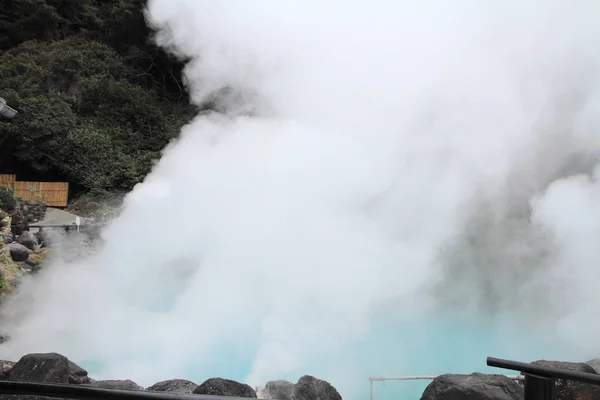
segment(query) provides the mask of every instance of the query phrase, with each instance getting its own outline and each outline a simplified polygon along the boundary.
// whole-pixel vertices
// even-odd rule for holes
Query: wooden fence
[[[68,203],[68,198],[69,184],[66,182],[35,182],[17,181],[15,175],[0,175],[0,186],[10,187],[16,196],[24,200],[40,202],[52,207],[66,207]]]
[[[0,174],[0,186],[5,187],[13,188],[16,181],[16,175],[14,175]]]

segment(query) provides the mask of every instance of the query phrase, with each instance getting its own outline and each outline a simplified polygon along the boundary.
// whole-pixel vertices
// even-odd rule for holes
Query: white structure
[[[8,106],[6,101],[4,98],[0,97],[0,116],[4,117],[9,119],[14,117],[17,113],[17,111],[12,108]]]

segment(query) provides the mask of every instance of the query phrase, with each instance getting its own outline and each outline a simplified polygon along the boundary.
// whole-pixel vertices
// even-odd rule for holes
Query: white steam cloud
[[[223,112],[198,116],[168,149],[150,176],[129,195],[119,218],[105,231],[105,247],[85,260],[51,265],[36,280],[26,283],[7,311],[2,330],[13,338],[0,348],[0,358],[15,358],[33,351],[58,351],[90,368],[97,377],[131,378],[143,384],[179,376],[199,380],[219,374],[261,385],[272,378],[291,378],[307,373],[330,379],[346,398],[359,398],[369,374],[468,372],[482,369],[486,356],[589,358],[599,353],[600,322],[592,317],[600,304],[600,254],[596,236],[600,228],[600,189],[596,165],[600,160],[600,30],[598,1],[523,0],[518,2],[484,1],[256,1],[150,0],[147,18],[158,31],[157,43],[190,60],[184,72],[194,103],[214,102]]]

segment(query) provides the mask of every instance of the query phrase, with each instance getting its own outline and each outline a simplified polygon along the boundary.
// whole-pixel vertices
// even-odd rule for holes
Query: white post
[[[76,223],[77,228],[77,232],[79,232],[80,231],[81,219],[79,216],[76,216],[75,225]]]

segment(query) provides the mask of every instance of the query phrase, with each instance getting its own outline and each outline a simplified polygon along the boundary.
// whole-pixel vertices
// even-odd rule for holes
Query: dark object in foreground
[[[421,400],[524,400],[523,388],[517,383],[504,375],[495,375],[476,373],[468,375],[450,374],[441,375],[434,379],[426,388],[422,395]]]
[[[243,398],[257,398],[256,392],[248,385],[227,379],[219,378],[210,378],[197,387],[193,392],[193,394],[213,395],[222,396],[229,396]]]
[[[193,392],[198,386],[196,383],[186,380],[180,379],[171,379],[173,380],[160,381],[149,387],[145,389],[149,391],[167,392],[171,392],[185,394],[192,394]]]
[[[537,362],[537,364],[532,364],[488,357],[487,364],[489,366],[507,369],[521,372],[525,377],[525,400],[557,400],[557,393],[556,380],[558,379],[583,383],[588,383],[594,385],[600,385],[600,375],[593,373],[588,369],[584,372],[575,368],[568,369],[564,368],[557,368],[546,365],[539,365],[544,363],[547,364],[550,362]],[[561,389],[564,383],[559,381]],[[555,363],[549,365],[561,365]]]
[[[86,385],[36,383],[26,382],[0,381],[0,394],[35,396],[44,396],[67,399],[82,400],[191,400],[238,400],[239,398],[233,397],[202,395],[189,395],[159,392],[112,389],[99,388]]]
[[[315,399],[324,400],[342,400],[342,398],[336,389],[332,385],[327,382],[308,375],[306,375],[301,377],[294,387],[292,395],[293,400],[311,400]]]
[[[579,399],[594,400],[600,400],[600,386],[583,382],[579,382],[573,380],[555,379],[555,384],[556,396],[558,400],[575,400]],[[534,365],[538,365],[585,373],[597,374],[594,368],[585,363],[579,363],[555,361],[540,360],[533,362]]]
[[[269,381],[265,386],[263,392],[264,398],[268,399],[291,400],[293,397],[293,393],[295,385],[289,381],[283,380],[278,380],[274,381]]]

